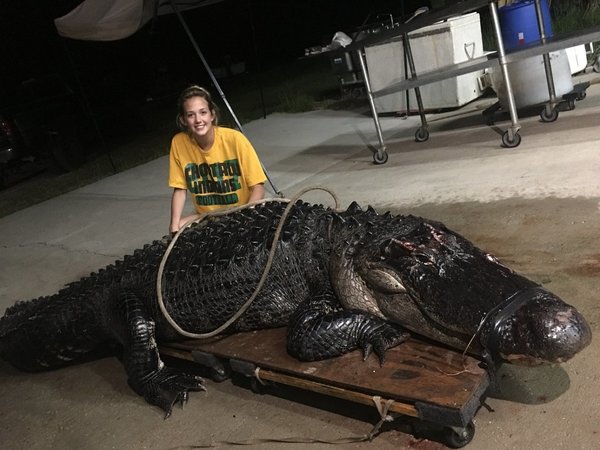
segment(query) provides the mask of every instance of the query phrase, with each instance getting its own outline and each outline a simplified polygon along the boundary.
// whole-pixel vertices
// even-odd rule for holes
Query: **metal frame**
[[[352,44],[345,50],[356,50],[358,53],[368,98],[376,129],[379,145],[373,156],[375,164],[386,163],[388,158],[375,103],[373,98],[404,90],[414,89],[419,99],[418,87],[423,85],[494,66],[499,64],[507,91],[508,106],[511,122],[502,136],[502,144],[507,147],[517,147],[521,141],[519,133],[520,127],[511,83],[507,68],[508,63],[534,56],[543,55],[550,100],[545,108],[546,114],[554,111],[558,102],[555,95],[554,84],[549,56],[549,52],[570,47],[600,39],[600,26],[577,32],[565,34],[559,37],[546,37],[541,14],[540,0],[535,0],[537,17],[540,28],[540,41],[509,52],[505,50],[502,40],[496,0],[467,0],[446,8],[418,16],[415,20]],[[417,76],[414,70],[414,62],[410,48],[408,33],[448,18],[480,9],[488,5],[491,14],[498,51],[475,59],[453,65]],[[403,37],[411,72],[411,78],[396,80],[383,89],[372,91],[363,54],[365,47],[387,41],[398,36]],[[414,138],[419,142],[427,140],[429,136],[421,102],[420,105],[421,125]]]

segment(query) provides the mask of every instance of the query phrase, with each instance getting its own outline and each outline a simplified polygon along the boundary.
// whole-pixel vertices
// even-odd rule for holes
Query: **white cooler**
[[[417,75],[483,56],[483,48],[479,13],[475,12],[446,20],[415,31],[409,34],[411,48]],[[424,110],[453,108],[459,107],[481,96],[478,78],[483,74],[482,70],[424,85],[420,87]],[[403,43],[401,38],[395,38],[390,41],[365,48],[365,56],[372,90],[376,91],[405,79]],[[406,91],[401,91],[375,98],[375,105],[378,112],[403,112],[407,111],[406,100]],[[419,111],[414,91],[412,88],[409,95],[409,111]],[[408,67],[406,73],[410,79],[410,71]]]

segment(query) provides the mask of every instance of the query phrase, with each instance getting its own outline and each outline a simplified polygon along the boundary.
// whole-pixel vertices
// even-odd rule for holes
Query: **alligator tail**
[[[34,372],[56,368],[64,366],[97,348],[103,341],[103,333],[100,332],[99,319],[94,311],[94,301],[82,295],[80,283],[76,281],[53,296],[42,297],[29,301],[21,301],[6,310],[4,317],[0,318],[0,356],[20,370]]]

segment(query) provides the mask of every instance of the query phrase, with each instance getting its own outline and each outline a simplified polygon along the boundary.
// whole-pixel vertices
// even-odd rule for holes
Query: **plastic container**
[[[549,94],[543,58],[541,55],[516,61],[507,65],[515,102],[517,108],[538,105],[549,101]],[[537,42],[541,39],[535,5],[533,0],[516,1],[499,9],[499,16],[503,43],[506,50],[516,50],[521,46]],[[573,90],[572,72],[569,63],[569,58],[564,50],[549,53],[556,98],[560,98]],[[508,108],[508,97],[505,85],[499,68],[495,68],[492,73],[492,87],[497,94],[500,103],[503,108]],[[548,38],[553,35],[549,8],[547,0],[541,0],[541,7],[545,34]]]
[[[538,105],[549,101],[549,94],[544,65],[543,56],[535,56],[508,64],[507,68],[513,92],[516,108]],[[549,54],[553,77],[556,98],[560,98],[573,90],[573,83],[567,54],[565,50],[560,50]],[[498,97],[500,104],[504,109],[508,109],[508,96],[503,77],[498,66],[491,74],[492,86]]]
[[[523,1],[518,1],[502,7],[498,11],[503,43],[506,50],[516,49],[520,46],[541,40],[536,12],[535,3],[533,0],[525,0]],[[542,17],[543,17],[545,35],[548,37],[553,36],[550,12],[547,0],[541,0]]]

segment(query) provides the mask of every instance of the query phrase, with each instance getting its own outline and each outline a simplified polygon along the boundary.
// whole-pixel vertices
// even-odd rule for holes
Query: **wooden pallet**
[[[195,340],[168,344],[160,347],[161,354],[195,362],[211,368],[217,373],[224,373],[229,370],[241,373],[258,381],[278,383],[367,405],[374,406],[374,397],[380,397],[382,402],[393,400],[387,411],[412,417],[447,427],[455,433],[452,447],[465,446],[472,438],[474,431],[472,420],[480,405],[489,385],[489,374],[480,367],[478,360],[455,351],[412,338],[387,352],[385,364],[381,367],[377,357],[373,355],[364,362],[359,351],[323,361],[301,362],[286,353],[286,328],[279,328],[242,333],[205,340]]]

